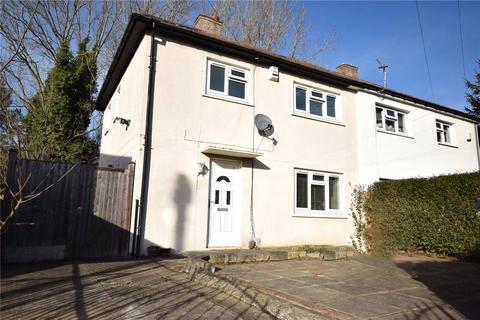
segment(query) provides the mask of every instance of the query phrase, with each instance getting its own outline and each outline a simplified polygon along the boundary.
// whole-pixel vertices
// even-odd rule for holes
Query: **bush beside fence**
[[[443,254],[462,257],[480,254],[480,210],[475,205],[475,199],[480,197],[480,172],[465,174],[458,174],[428,178],[420,178],[377,182],[369,188],[365,195],[365,202],[364,206],[367,222],[365,233],[368,250],[374,254],[389,255],[401,250],[419,250],[429,253]]]

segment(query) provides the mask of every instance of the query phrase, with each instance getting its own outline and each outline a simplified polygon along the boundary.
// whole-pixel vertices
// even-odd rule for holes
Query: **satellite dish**
[[[255,126],[257,127],[259,134],[265,137],[267,137],[271,136],[274,132],[274,127],[270,118],[267,116],[263,114],[257,114],[255,117]]]
[[[260,135],[269,139],[273,142],[274,145],[277,145],[278,141],[274,138],[270,138],[270,137],[274,132],[274,127],[270,118],[267,116],[263,114],[257,114],[255,117],[255,125],[257,128]]]

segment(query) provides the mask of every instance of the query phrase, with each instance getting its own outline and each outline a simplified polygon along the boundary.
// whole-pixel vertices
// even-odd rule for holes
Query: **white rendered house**
[[[380,180],[479,170],[477,119],[459,111],[393,91],[357,78],[355,67],[344,64],[333,71],[246,46],[224,39],[219,33],[221,22],[200,15],[194,28],[177,25],[150,16],[133,15],[98,97],[97,109],[104,111],[100,165],[122,167],[132,161],[136,163],[134,197],[139,218],[137,224],[132,220],[133,247],[145,253],[147,246],[156,245],[180,251],[225,247],[247,247],[252,239],[258,246],[273,246],[303,244],[349,244],[353,225],[349,214],[350,196],[354,186]],[[257,130],[254,118],[260,114],[268,116],[275,127],[272,136],[266,137]]]

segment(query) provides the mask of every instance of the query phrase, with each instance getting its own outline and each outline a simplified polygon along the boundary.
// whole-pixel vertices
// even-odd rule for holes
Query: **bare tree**
[[[224,23],[224,32],[227,38],[252,46],[282,53],[294,58],[314,62],[323,51],[332,49],[335,38],[335,32],[331,31],[323,40],[311,38],[309,34],[311,29],[303,6],[291,1],[285,1],[265,0],[261,1],[253,0],[242,1],[228,0],[206,1],[203,9],[211,15],[217,15]]]
[[[1,181],[6,193],[8,193],[5,198],[9,200],[9,204],[4,208],[8,208],[8,212],[2,213],[0,220],[0,233],[3,233],[6,229],[8,225],[15,217],[21,207],[25,204],[39,197],[68,176],[78,164],[78,162],[73,165],[63,174],[57,179],[51,183],[47,183],[48,180],[53,173],[57,165],[56,163],[51,163],[50,169],[42,180],[32,185],[31,180],[32,174],[21,171],[18,165],[15,165],[15,168],[8,168],[15,171],[12,174],[16,181],[7,181],[7,177],[2,177]]]
[[[0,3],[0,13],[2,17],[0,21],[0,63],[7,85],[13,92],[14,98],[20,100],[28,108],[29,100],[34,94],[42,92],[47,73],[53,65],[57,49],[62,41],[77,43],[85,39],[89,39],[89,48],[97,47],[98,57],[99,78],[102,79],[113,57],[131,13],[136,12],[147,13],[178,22],[186,22],[193,7],[193,1],[168,0],[164,1],[141,0],[133,1],[119,1],[61,0],[57,1],[39,0],[35,2],[24,0],[5,0]]]

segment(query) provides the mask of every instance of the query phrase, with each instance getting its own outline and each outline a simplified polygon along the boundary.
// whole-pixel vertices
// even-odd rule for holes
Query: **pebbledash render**
[[[353,188],[380,180],[436,175],[479,170],[477,119],[467,114],[358,79],[356,67],[343,64],[333,71],[246,46],[224,39],[220,34],[222,25],[218,19],[199,15],[194,28],[177,25],[151,16],[133,15],[98,97],[97,109],[104,112],[100,162],[102,166],[124,167],[130,162],[136,162],[132,218],[137,214],[138,219],[132,219],[132,250],[144,255],[150,245],[171,248],[177,252],[228,247],[246,248],[250,245],[273,246],[308,244],[349,245],[353,227],[349,210]],[[257,114],[267,115],[271,120],[275,131],[270,137],[263,137],[254,125]]]

